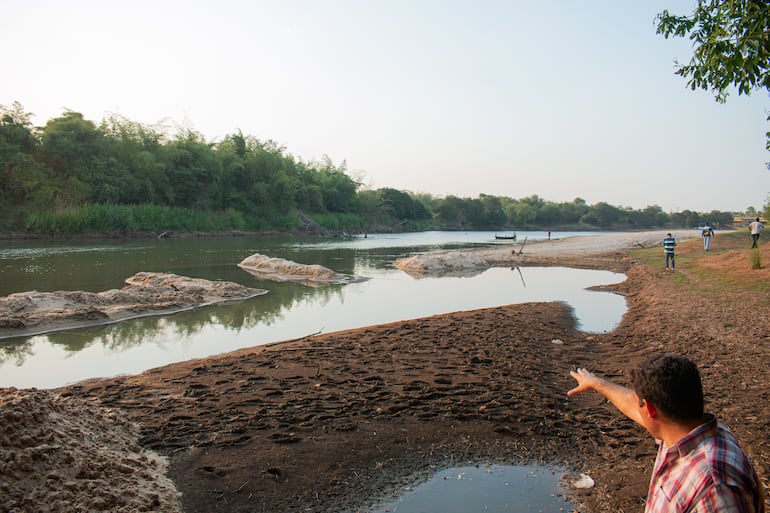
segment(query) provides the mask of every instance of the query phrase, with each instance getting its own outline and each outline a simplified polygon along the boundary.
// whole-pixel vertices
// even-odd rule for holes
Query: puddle
[[[430,480],[413,486],[402,488],[391,502],[379,501],[366,513],[432,513],[505,512],[530,513],[573,511],[575,507],[563,498],[559,479],[566,471],[557,467],[494,465],[477,466],[454,467],[439,472]]]

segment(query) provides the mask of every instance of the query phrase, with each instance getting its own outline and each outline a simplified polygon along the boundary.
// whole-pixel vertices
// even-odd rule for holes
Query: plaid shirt
[[[729,429],[718,422],[714,415],[709,414],[706,421],[669,448],[661,440],[651,480],[645,511],[651,513],[695,512],[700,513],[755,513],[764,512],[764,503],[759,492],[759,483],[752,466]]]

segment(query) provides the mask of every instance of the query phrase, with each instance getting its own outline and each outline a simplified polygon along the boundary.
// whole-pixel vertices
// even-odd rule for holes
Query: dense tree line
[[[272,141],[262,141],[238,132],[227,136],[220,142],[211,142],[192,130],[181,129],[172,137],[164,131],[112,115],[98,125],[71,110],[39,127],[32,126],[31,117],[18,102],[11,107],[0,107],[0,230],[47,234],[69,234],[87,232],[128,232],[170,230],[276,230],[363,231],[445,229],[630,229],[675,226],[693,227],[707,222],[723,226],[732,224],[733,213],[724,212],[667,214],[657,205],[638,210],[599,203],[590,206],[581,198],[559,204],[534,196],[518,199],[481,194],[478,198],[436,197],[388,188],[369,190],[347,173],[346,164],[335,165],[327,156],[320,162],[303,162]]]

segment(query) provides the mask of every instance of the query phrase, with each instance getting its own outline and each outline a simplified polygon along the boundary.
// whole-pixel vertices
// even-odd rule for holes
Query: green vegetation
[[[272,141],[261,141],[238,132],[227,136],[220,142],[209,142],[196,132],[185,129],[172,136],[163,131],[114,116],[104,119],[99,125],[70,110],[40,127],[31,126],[31,117],[17,101],[9,107],[0,105],[0,231],[51,236],[67,236],[86,233],[119,234],[171,231],[268,231],[365,232],[403,230],[458,229],[510,230],[514,229],[621,230],[696,226],[708,221],[718,227],[732,225],[733,213],[720,211],[667,213],[655,205],[639,210],[602,203],[590,205],[580,198],[558,204],[535,195],[519,199],[481,194],[478,198],[438,197],[386,188],[370,190],[348,174],[345,162],[336,165],[326,156],[319,162],[303,162]]]
[[[212,213],[184,208],[153,205],[115,205],[89,204],[57,214],[46,212],[32,212],[27,217],[26,231],[31,233],[62,234],[85,233],[113,233],[176,231],[220,231],[243,230],[247,227],[241,214],[230,209],[220,212]]]
[[[673,282],[694,292],[714,296],[751,291],[764,292],[770,300],[770,281],[760,264],[760,249],[749,249],[751,238],[748,230],[743,229],[726,232],[719,232],[709,251],[704,251],[700,238],[685,240],[677,245],[676,258],[676,272],[667,274]],[[650,266],[652,271],[660,270],[664,265],[663,246],[633,250],[631,254],[643,263]]]
[[[692,268],[696,259],[697,259],[700,253],[687,250],[688,246],[693,245],[703,246],[699,238],[685,241],[678,241],[675,252],[676,267],[677,271],[682,271]],[[655,269],[660,269],[665,266],[665,262],[662,244],[660,245],[644,249],[634,249],[631,253],[643,263],[650,266]],[[683,272],[676,272],[671,275],[672,279],[681,284],[685,284],[688,278]],[[721,239],[722,233],[719,234]]]
[[[759,269],[762,267],[761,262],[761,257],[760,250],[757,248],[754,249],[749,252],[749,259],[752,269]]]
[[[727,2],[720,0],[699,0],[691,16],[672,15],[666,10],[658,16],[657,32],[665,37],[688,37],[693,43],[693,57],[687,65],[677,65],[676,73],[688,79],[688,86],[692,89],[712,90],[718,103],[726,102],[729,87],[736,87],[739,94],[749,95],[752,90],[764,89],[770,93],[770,13],[767,0],[734,0]],[[766,148],[770,151],[770,130],[766,135]]]

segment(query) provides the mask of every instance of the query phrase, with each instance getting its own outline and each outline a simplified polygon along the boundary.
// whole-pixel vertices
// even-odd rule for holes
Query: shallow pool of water
[[[396,498],[381,501],[365,512],[372,513],[469,513],[475,512],[494,513],[534,513],[572,511],[575,507],[563,498],[560,486],[560,478],[564,471],[557,467],[496,465],[454,467],[438,472],[428,481],[401,489]]]

